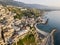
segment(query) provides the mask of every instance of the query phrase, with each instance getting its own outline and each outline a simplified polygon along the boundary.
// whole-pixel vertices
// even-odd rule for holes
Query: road
[[[43,45],[54,45],[53,33],[57,30],[55,29],[50,33],[45,32],[37,28],[37,24],[36,22],[35,27],[37,31],[38,32],[47,37],[44,38],[44,41],[40,44]]]

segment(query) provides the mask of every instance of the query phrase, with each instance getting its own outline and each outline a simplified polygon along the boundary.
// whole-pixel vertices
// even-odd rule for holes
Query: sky
[[[16,1],[25,2],[23,3],[32,4],[39,4],[49,6],[60,7],[60,0],[14,0]]]

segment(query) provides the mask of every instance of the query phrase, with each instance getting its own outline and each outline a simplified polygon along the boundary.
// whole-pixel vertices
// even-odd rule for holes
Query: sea
[[[46,32],[51,32],[52,30],[52,29],[56,28],[56,32],[54,34],[54,45],[60,45],[60,11],[50,11],[46,13],[45,12],[44,17],[48,19],[48,23],[46,25],[42,25],[42,24],[37,25],[38,28],[41,29]]]

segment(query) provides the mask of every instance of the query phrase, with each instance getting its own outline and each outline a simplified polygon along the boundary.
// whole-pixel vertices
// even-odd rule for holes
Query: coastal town
[[[11,5],[3,6],[3,5],[0,5],[0,45],[54,45],[54,41],[53,41],[54,39],[53,39],[53,34],[55,32],[56,29],[53,30],[51,33],[47,33],[47,32],[45,32],[37,28],[37,24],[46,24],[47,23],[48,19],[45,20],[43,17],[43,13],[45,12],[41,10],[35,9],[34,8],[33,9],[29,9],[29,8],[23,8],[23,7],[15,7],[15,6],[11,6]],[[29,37],[29,38],[25,38],[25,37]],[[22,42],[21,40],[23,40]],[[23,44],[21,44],[23,42]],[[30,42],[29,42],[30,39]],[[28,36],[27,36],[28,35]],[[31,38],[30,38],[31,37]],[[33,38],[34,38],[34,39]],[[26,40],[27,39],[27,40]]]

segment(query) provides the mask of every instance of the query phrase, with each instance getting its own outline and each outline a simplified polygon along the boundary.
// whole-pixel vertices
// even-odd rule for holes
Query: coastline
[[[54,45],[54,37],[53,39],[54,36],[53,35],[56,30],[55,27],[50,33],[40,30],[42,29],[38,29],[37,26],[38,22],[37,24],[36,22],[35,27],[38,33],[40,33],[46,37],[44,38],[42,43],[40,44],[43,45],[47,44],[51,43],[51,45]],[[46,25],[48,22],[48,18],[47,21],[44,23],[42,24]],[[51,41],[51,42],[48,41],[52,40]],[[51,40],[50,38],[51,36]],[[48,43],[48,42],[49,42],[50,43]]]

